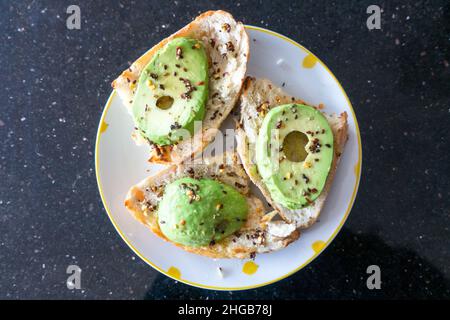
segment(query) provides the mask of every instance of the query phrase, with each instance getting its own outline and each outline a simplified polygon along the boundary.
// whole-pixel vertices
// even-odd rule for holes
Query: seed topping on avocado
[[[191,93],[197,89],[192,85],[192,84],[190,80],[180,77],[179,80],[184,83],[185,87],[187,91],[181,94],[181,98],[183,99],[187,99],[187,100],[191,99]]]
[[[302,177],[306,183],[309,183],[310,179],[304,174],[302,174]]]
[[[307,161],[305,161],[303,166],[306,168],[311,168],[312,166],[311,162]]]
[[[179,61],[179,59],[183,59],[183,52],[181,47],[177,47],[176,50],[176,57]]]
[[[312,144],[309,146],[309,150],[313,153],[319,153],[320,151],[321,145],[319,139],[316,138],[312,140]]]
[[[173,130],[180,129],[181,127],[181,126],[178,122],[174,122],[174,124],[172,124],[170,128]]]
[[[283,180],[290,180],[288,179],[292,178],[292,172],[288,172],[283,178]]]
[[[278,129],[282,128],[283,124],[282,120],[279,120],[276,125],[277,130]]]

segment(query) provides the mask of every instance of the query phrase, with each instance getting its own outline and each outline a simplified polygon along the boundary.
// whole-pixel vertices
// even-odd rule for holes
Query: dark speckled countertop
[[[3,1],[0,5],[0,206],[0,298],[118,298],[122,299],[215,298],[335,299],[348,298],[450,298],[450,1],[326,1],[202,1],[75,1],[80,6],[82,17],[81,30],[67,30],[66,25],[66,9],[73,1]],[[200,289],[177,283],[154,270],[133,254],[114,229],[103,208],[97,189],[94,165],[94,146],[97,127],[103,106],[111,91],[110,82],[125,67],[153,44],[188,23],[201,11],[219,8],[227,10],[244,23],[266,27],[297,40],[320,57],[337,76],[352,101],[360,126],[363,144],[363,168],[359,192],[349,219],[336,239],[320,257],[295,275],[270,286],[242,292],[219,292]],[[83,267],[82,290],[68,290],[66,286],[66,269],[71,263]],[[366,267],[372,264],[380,265],[382,273],[382,290],[369,291],[366,286]],[[376,3],[383,9],[381,29],[369,31],[366,26],[366,7]]]

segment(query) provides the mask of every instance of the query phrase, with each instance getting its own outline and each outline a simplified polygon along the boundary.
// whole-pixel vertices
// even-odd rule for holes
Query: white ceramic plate
[[[297,43],[281,35],[262,28],[247,26],[251,47],[251,58],[248,68],[248,75],[268,78],[280,86],[285,82],[285,91],[316,105],[324,103],[326,113],[339,113],[346,111],[349,116],[349,138],[327,201],[318,223],[302,233],[300,239],[281,251],[258,255],[254,261],[231,259],[222,259],[216,260],[188,253],[158,238],[129,214],[124,206],[124,199],[129,187],[148,176],[160,170],[162,166],[147,163],[148,147],[135,145],[130,136],[133,126],[132,120],[116,94],[112,93],[106,105],[100,122],[96,144],[96,170],[99,189],[106,210],[113,224],[123,239],[137,255],[157,270],[175,279],[194,286],[220,290],[242,290],[266,285],[282,279],[301,269],[318,256],[333,239],[343,225],[351,209],[358,189],[361,167],[361,142],[357,121],[350,102],[340,84],[328,68],[309,51]],[[219,276],[218,267],[223,269],[223,277]],[[225,123],[223,127],[228,127],[230,123]]]

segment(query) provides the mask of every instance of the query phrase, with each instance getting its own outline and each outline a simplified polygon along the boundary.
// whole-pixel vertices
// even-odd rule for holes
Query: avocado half
[[[239,230],[244,224],[246,220],[248,212],[248,206],[245,197],[232,187],[212,179],[197,179],[185,177],[177,180],[167,185],[164,192],[163,198],[159,204],[158,209],[158,223],[163,234],[172,241],[183,245],[195,247],[209,245],[226,237]]]
[[[180,37],[170,41],[156,53],[140,75],[136,92],[132,105],[132,113],[136,127],[143,137],[158,145],[171,145],[183,139],[189,138],[195,130],[194,126],[196,121],[202,121],[205,114],[205,106],[208,96],[208,60],[206,52],[201,41],[188,38]]]
[[[275,107],[266,114],[259,132],[256,145],[256,160],[258,170],[274,201],[290,209],[298,209],[309,205],[319,196],[323,189],[333,160],[333,134],[327,120],[320,111],[310,106],[299,104],[288,104]]]

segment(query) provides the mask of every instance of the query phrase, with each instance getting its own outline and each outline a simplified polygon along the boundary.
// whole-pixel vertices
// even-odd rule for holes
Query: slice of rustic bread
[[[157,217],[157,206],[163,195],[165,186],[169,183],[182,177],[205,178],[216,179],[221,182],[234,187],[246,197],[249,209],[247,220],[243,228],[234,234],[222,240],[203,247],[191,247],[175,244],[185,250],[190,252],[215,258],[247,258],[259,253],[269,252],[283,248],[298,238],[300,234],[293,224],[289,224],[280,219],[275,219],[276,212],[265,214],[263,205],[260,199],[251,194],[249,190],[249,179],[242,167],[238,162],[238,156],[234,153],[225,153],[224,155],[212,158],[206,158],[202,164],[188,164],[173,165],[142,181],[129,190],[124,204],[137,220],[144,224],[157,235],[165,240],[170,242],[160,230]]]
[[[282,89],[265,79],[258,79],[247,77],[244,84],[242,94],[239,101],[240,111],[240,121],[236,135],[238,152],[245,170],[254,184],[258,187],[266,199],[280,214],[287,222],[295,224],[297,228],[306,228],[310,226],[317,220],[323,207],[332,183],[336,170],[338,164],[348,137],[347,115],[345,112],[339,115],[328,115],[324,114],[328,121],[333,132],[334,138],[334,155],[331,167],[325,186],[320,195],[312,204],[302,209],[292,210],[284,207],[273,200],[257,169],[256,163],[254,162],[255,146],[256,141],[264,116],[260,111],[262,105],[269,110],[274,107],[283,104],[296,102],[306,104],[303,100],[298,99],[287,94]]]
[[[236,103],[244,80],[249,56],[249,40],[243,24],[234,20],[230,13],[220,10],[216,11],[209,11],[199,15],[196,19],[174,34],[163,40],[138,59],[111,84],[119,95],[125,106],[130,110],[135,90],[133,83],[138,80],[143,69],[150,61],[155,53],[174,37],[189,37],[202,41],[210,60],[209,75],[209,97],[206,104],[206,114],[202,124],[202,129],[195,133],[191,139],[187,139],[173,146],[159,146],[155,144],[151,144],[152,151],[149,161],[167,164],[178,163],[202,151],[213,139],[219,127],[228,115]],[[138,132],[134,131],[132,135],[138,144],[147,143]]]

